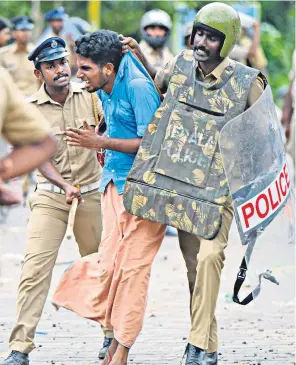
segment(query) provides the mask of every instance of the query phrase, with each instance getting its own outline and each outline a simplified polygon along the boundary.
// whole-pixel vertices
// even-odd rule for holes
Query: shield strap
[[[267,270],[259,275],[259,282],[255,289],[250,293],[242,300],[239,299],[239,292],[246,278],[248,268],[248,264],[250,260],[257,238],[254,237],[249,243],[247,247],[246,252],[241,263],[234,286],[233,297],[233,301],[238,304],[243,305],[247,305],[256,298],[259,294],[261,290],[261,286],[262,278],[264,278],[278,285],[279,283],[273,275],[271,275],[271,271]]]

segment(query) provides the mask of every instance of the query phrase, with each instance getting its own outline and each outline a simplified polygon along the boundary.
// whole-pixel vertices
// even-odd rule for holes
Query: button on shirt
[[[113,88],[110,94],[102,90],[98,90],[98,95],[102,102],[107,128],[107,138],[127,139],[138,138],[143,137],[147,127],[160,103],[160,98],[152,80],[142,64],[134,57],[130,51],[122,59],[115,79]],[[128,174],[132,166],[136,154],[125,153],[108,150],[107,149],[100,187],[100,191],[104,192],[109,182],[113,181],[119,194],[123,193],[125,182]]]
[[[87,92],[82,84],[71,82],[68,96],[63,106],[52,99],[47,93],[43,84],[40,90],[31,97],[29,101],[37,106],[37,107],[47,119],[50,124],[52,133],[55,137],[57,142],[57,151],[51,161],[66,181],[70,182],[74,185],[84,186],[99,181],[101,173],[95,152],[88,149],[69,145],[64,139],[65,137],[62,133],[67,127],[82,128],[84,119],[91,127],[95,128],[96,124],[94,114],[94,107],[93,109],[91,94]],[[37,183],[49,183],[44,176],[38,173],[37,178]],[[97,100],[98,104],[97,107],[100,119],[102,113],[101,102]]]

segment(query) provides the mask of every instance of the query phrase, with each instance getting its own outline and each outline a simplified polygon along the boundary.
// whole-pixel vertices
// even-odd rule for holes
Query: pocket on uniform
[[[198,110],[192,106],[177,102],[173,111],[170,116],[165,135],[155,168],[155,172],[201,188],[205,188],[207,183],[217,148],[219,133],[224,120],[223,115],[212,115],[204,111]]]
[[[128,122],[134,119],[134,113],[131,105],[127,102],[121,99],[118,99],[118,100],[116,108],[116,113],[121,120]]]
[[[63,152],[65,147],[66,142],[62,140],[65,136],[62,133],[60,126],[55,126],[51,128],[51,132],[56,142],[56,152],[53,158],[53,159],[56,163],[60,161],[63,156]]]
[[[75,124],[76,128],[83,129],[84,127],[84,126],[83,122],[86,121],[88,125],[94,128],[96,127],[96,122],[95,117],[87,117],[83,118],[75,118]]]

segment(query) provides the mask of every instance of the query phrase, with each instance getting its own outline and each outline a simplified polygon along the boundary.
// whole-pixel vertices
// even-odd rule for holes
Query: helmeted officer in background
[[[155,9],[145,13],[141,20],[140,26],[141,34],[143,39],[139,44],[142,51],[145,56],[150,64],[154,69],[155,73],[164,66],[168,62],[173,58],[173,55],[167,46],[170,37],[172,26],[172,22],[170,16],[165,12],[159,9]]]
[[[101,204],[98,190],[101,174],[95,151],[70,146],[64,139],[63,130],[68,127],[85,128],[94,128],[103,115],[101,104],[96,95],[88,93],[83,84],[70,82],[71,73],[67,58],[69,54],[65,48],[66,44],[62,38],[52,37],[43,42],[29,55],[29,59],[35,67],[34,71],[35,77],[43,83],[40,89],[29,99],[47,119],[50,125],[52,134],[57,138],[57,150],[50,162],[46,163],[39,168],[36,191],[29,198],[31,213],[28,225],[27,243],[21,279],[18,291],[16,324],[11,333],[9,344],[12,351],[8,358],[0,364],[9,365],[29,365],[29,359],[28,355],[34,348],[34,335],[43,310],[50,285],[52,273],[61,243],[65,235],[69,212],[71,203],[74,197],[85,200],[78,207],[75,221],[74,232],[81,256],[88,255],[97,251],[101,235]]]
[[[41,85],[34,75],[34,67],[28,59],[28,56],[35,46],[31,42],[31,37],[34,24],[31,18],[26,16],[18,16],[11,19],[12,27],[12,35],[16,42],[0,49],[0,65],[8,70],[11,76],[25,97],[30,96],[38,90]]]
[[[0,16],[0,47],[2,47],[6,45],[7,43],[11,38],[10,27],[11,29],[11,24],[8,19],[5,18]]]
[[[185,49],[191,50],[193,49],[193,45],[191,43],[191,37],[193,25],[193,22],[189,22],[185,25],[184,29],[184,33],[183,35],[184,39],[184,43]]]

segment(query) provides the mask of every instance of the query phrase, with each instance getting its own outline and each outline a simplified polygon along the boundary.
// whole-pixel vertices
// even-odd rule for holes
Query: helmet
[[[223,45],[220,52],[220,56],[224,58],[228,55],[234,46],[240,35],[241,25],[240,19],[238,13],[230,6],[223,3],[218,2],[214,2],[206,5],[200,9],[200,10],[196,15],[193,28],[191,39],[191,44],[192,44],[199,24],[204,25],[223,34],[225,37]]]
[[[163,48],[169,39],[170,33],[172,26],[172,22],[170,16],[165,12],[159,9],[157,9],[146,12],[141,19],[140,28],[142,36],[145,40],[151,47],[156,49]],[[150,26],[158,26],[163,27],[167,30],[165,36],[161,37],[152,37],[147,34],[146,28]]]
[[[193,22],[189,22],[185,24],[184,31],[183,36],[184,34],[184,38],[191,36],[192,32],[193,24]]]

